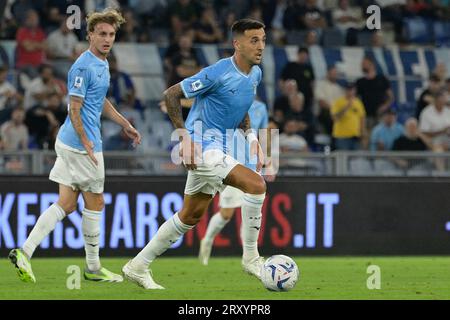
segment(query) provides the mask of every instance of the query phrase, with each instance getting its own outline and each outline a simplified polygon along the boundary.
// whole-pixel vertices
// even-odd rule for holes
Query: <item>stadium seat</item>
[[[305,39],[307,34],[307,31],[301,31],[293,30],[288,32],[287,32],[286,36],[287,44],[292,45],[300,45],[304,44]]]
[[[366,47],[370,47],[372,44],[372,38],[373,34],[371,32],[363,31],[359,31],[357,34],[357,44],[360,46]]]
[[[450,44],[450,22],[436,21],[433,24],[433,28],[434,36],[435,40],[438,45]]]
[[[384,176],[403,176],[404,172],[396,167],[396,166],[392,161],[384,159],[375,159],[374,162],[374,168],[377,175]]]
[[[429,28],[430,23],[424,19],[419,17],[414,18],[408,18],[404,19],[404,25],[405,35],[406,39],[412,42],[424,44],[432,41],[431,33],[430,26]]]
[[[150,41],[155,43],[159,45],[168,45],[170,42],[170,36],[169,32],[167,28],[155,28],[151,27],[149,31],[149,35]]]
[[[323,32],[323,46],[326,47],[338,47],[345,46],[345,37],[342,32],[338,29],[325,29]]]
[[[355,158],[349,159],[349,175],[354,176],[366,176],[375,175],[371,162],[368,159],[360,157],[359,158]]]

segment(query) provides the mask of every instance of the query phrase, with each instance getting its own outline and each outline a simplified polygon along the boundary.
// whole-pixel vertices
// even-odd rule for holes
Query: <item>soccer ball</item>
[[[296,264],[290,257],[283,255],[275,255],[268,258],[261,267],[261,280],[263,284],[268,290],[275,291],[288,291],[292,289],[295,285],[298,280],[299,276],[299,270]]]

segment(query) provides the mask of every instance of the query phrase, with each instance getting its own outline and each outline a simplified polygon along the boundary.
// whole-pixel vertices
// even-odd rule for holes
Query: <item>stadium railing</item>
[[[450,177],[450,152],[443,153],[423,152],[380,152],[360,151],[348,152],[338,151],[326,153],[284,153],[280,155],[278,175],[283,176],[411,176],[434,177]],[[140,152],[136,151],[104,151],[106,175],[128,175],[143,176],[160,175],[175,176],[183,175],[187,172],[179,165],[172,162],[170,153],[165,151]],[[49,173],[57,156],[53,151],[43,150],[31,150],[33,151],[0,152],[0,175],[45,175]]]

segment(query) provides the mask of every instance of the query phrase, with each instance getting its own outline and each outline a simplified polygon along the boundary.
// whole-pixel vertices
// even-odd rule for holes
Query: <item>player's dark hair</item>
[[[233,36],[245,34],[243,33],[247,30],[252,30],[259,29],[263,28],[264,30],[265,26],[262,22],[253,19],[245,18],[243,19],[238,20],[231,25],[231,29]]]

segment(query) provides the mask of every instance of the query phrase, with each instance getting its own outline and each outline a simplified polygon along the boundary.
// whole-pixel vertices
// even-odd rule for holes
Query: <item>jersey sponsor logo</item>
[[[194,81],[191,85],[191,88],[193,92],[200,90],[204,86],[202,82],[200,81],[202,80],[198,80]]]
[[[78,76],[75,77],[74,86],[76,88],[81,88],[83,80],[83,78]]]

